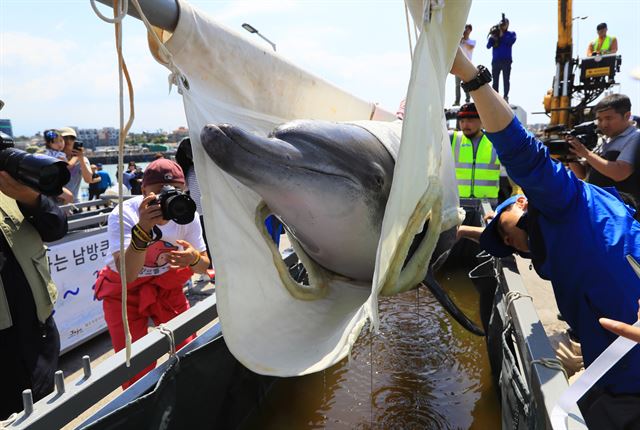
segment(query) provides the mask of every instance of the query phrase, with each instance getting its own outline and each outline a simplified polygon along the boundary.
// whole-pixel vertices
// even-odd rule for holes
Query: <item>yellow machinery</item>
[[[546,112],[550,117],[549,127],[544,131],[543,142],[548,143],[553,155],[553,146],[563,140],[562,133],[568,131],[576,125],[594,119],[589,104],[596,100],[604,91],[615,84],[614,78],[616,73],[620,71],[621,57],[615,54],[593,56],[582,59],[578,57],[573,58],[572,27],[572,0],[558,0],[558,39],[556,51],[556,68],[552,87],[544,98],[543,104]],[[575,72],[579,70],[579,82],[574,84]]]

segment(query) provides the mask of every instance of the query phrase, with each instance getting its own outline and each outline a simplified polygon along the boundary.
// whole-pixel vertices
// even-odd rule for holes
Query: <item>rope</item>
[[[406,24],[408,39],[410,51],[410,54],[411,62],[413,62],[413,50],[414,52],[412,41],[411,33],[410,28],[409,13],[407,4],[404,1],[404,8],[405,12]]]
[[[95,3],[95,0],[90,0],[91,7],[99,18],[104,21],[108,23],[115,24],[119,24],[124,18],[128,12],[128,0],[123,0],[123,9],[118,14],[114,14],[114,18],[112,19],[105,16],[100,12]],[[118,4],[118,0],[114,0],[114,12],[117,4]]]
[[[0,430],[8,429],[10,425],[14,422],[15,422],[18,417],[18,413],[13,413],[8,417],[4,420],[0,420]]]
[[[507,301],[506,310],[507,316],[509,315],[509,311],[511,306],[515,300],[525,297],[530,298],[533,302],[533,298],[531,295],[525,294],[515,291],[509,291],[505,296],[505,297]]]
[[[95,0],[91,0],[92,7],[97,16],[104,21],[115,25],[116,48],[118,59],[120,127],[118,165],[124,166],[124,143],[135,117],[134,102],[134,92],[130,77],[122,52],[122,22],[128,11],[129,0],[114,0],[114,18],[110,19],[101,14],[95,4]],[[122,287],[122,318],[125,336],[126,362],[127,367],[130,367],[131,349],[131,337],[127,314],[127,289],[124,240],[123,201],[123,168],[118,168],[118,198],[119,220],[120,248],[119,269]],[[169,92],[172,85],[177,85],[180,95],[188,84],[177,68],[173,60],[173,56],[155,32],[139,4],[138,0],[131,0],[141,19],[157,44],[159,51],[165,56],[171,73],[169,77]],[[126,79],[129,98],[129,106],[130,114],[126,124],[124,124],[124,79]]]
[[[542,358],[540,359],[536,359],[529,362],[533,365],[538,364],[551,369],[562,371],[566,379],[568,380],[568,375],[564,367],[559,359],[555,358]]]
[[[169,344],[169,355],[172,357],[176,356],[176,346],[175,337],[173,331],[165,326],[164,324],[159,324],[159,325],[155,327],[155,328],[167,337]]]
[[[493,267],[493,272],[492,274],[482,275],[476,275],[475,272],[481,268],[488,264],[493,264],[494,260],[495,259],[491,258],[486,260],[479,264],[470,271],[468,273],[468,278],[471,279],[480,279],[490,277],[497,277],[497,271],[495,267]]]
[[[122,21],[128,10],[128,0],[114,0],[113,9],[114,19],[107,18],[98,11],[94,0],[90,0],[92,7],[99,18],[106,22],[114,24],[116,49],[118,61],[119,105],[119,143],[118,166],[124,166],[124,142],[135,117],[134,104],[134,94],[130,76],[122,52]],[[131,349],[131,337],[127,313],[127,287],[124,239],[123,202],[123,168],[118,168],[118,194],[119,226],[120,246],[118,263],[122,290],[121,308],[125,339],[126,365],[130,367]],[[129,105],[130,113],[126,125],[124,121],[124,79],[126,79],[129,98]]]

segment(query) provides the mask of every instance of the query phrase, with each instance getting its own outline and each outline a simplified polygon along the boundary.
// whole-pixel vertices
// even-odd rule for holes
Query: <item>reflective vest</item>
[[[478,143],[477,149],[474,154],[473,142],[460,131],[454,131],[452,138],[452,145],[453,157],[455,162],[459,196],[463,198],[475,197],[476,198],[497,198],[499,190],[500,168],[500,163],[491,143],[485,134]]]
[[[608,54],[610,50],[613,37],[607,35],[602,42],[601,46],[599,38],[596,38],[592,43],[592,49],[594,52],[598,52],[601,54]]]
[[[1,193],[0,194],[0,232],[5,238],[23,272],[31,290],[35,304],[38,318],[40,322],[44,322],[51,314],[57,297],[57,289],[50,275],[46,249],[37,231],[24,216],[17,205],[16,201]],[[0,281],[0,331],[13,325],[7,299],[4,288],[16,288],[12,285],[3,286]]]

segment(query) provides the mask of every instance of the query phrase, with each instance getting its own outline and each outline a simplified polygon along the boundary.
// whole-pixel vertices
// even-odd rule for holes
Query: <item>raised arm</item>
[[[493,145],[510,178],[522,187],[527,197],[545,215],[556,217],[563,215],[563,210],[571,204],[582,189],[582,184],[572,173],[568,173],[563,165],[553,160],[542,143],[524,129],[514,115],[513,111],[500,95],[490,85],[486,84],[470,92],[488,136]],[[478,71],[459,49],[451,72],[460,78],[464,82],[468,82],[478,76]]]

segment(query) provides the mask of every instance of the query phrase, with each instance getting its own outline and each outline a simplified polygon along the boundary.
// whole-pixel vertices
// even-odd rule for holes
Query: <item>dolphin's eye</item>
[[[384,178],[380,175],[374,175],[374,181],[376,185],[380,188],[382,188],[384,184]]]

